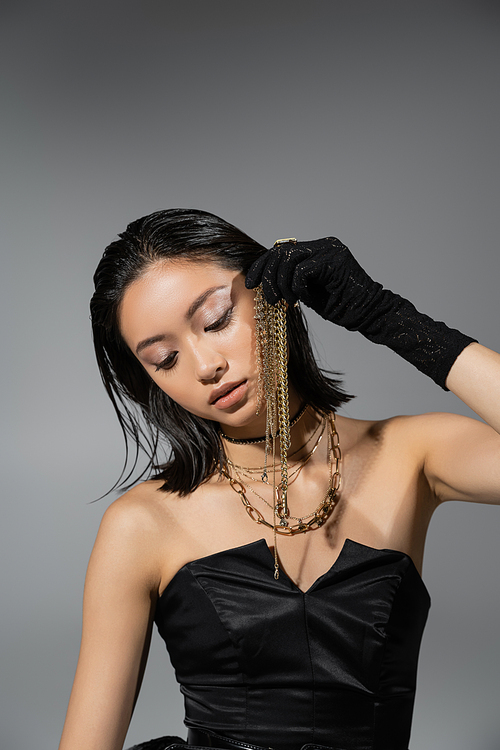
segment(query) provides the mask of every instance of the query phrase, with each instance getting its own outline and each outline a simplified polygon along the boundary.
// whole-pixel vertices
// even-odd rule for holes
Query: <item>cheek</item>
[[[170,378],[161,371],[150,376],[154,383],[165,393],[176,402],[181,403],[182,397],[182,389],[178,388],[180,384],[175,377],[170,377]]]
[[[190,376],[183,374],[165,378],[157,377],[153,378],[154,381],[162,391],[168,395],[174,402],[189,412],[200,417],[205,417],[206,403],[207,396],[201,385],[191,372]]]
[[[244,365],[253,369],[256,362],[256,349],[255,324],[252,317],[251,322],[242,322],[240,326],[236,326],[231,336],[230,348],[231,350],[231,357],[227,359],[230,365],[233,361],[234,366],[240,366]]]
[[[210,344],[211,348],[224,358],[229,368],[227,378],[245,376],[253,376],[257,369],[255,326],[252,308],[252,315],[246,315],[244,319],[235,324],[219,335],[214,335]],[[189,410],[193,408],[198,397],[206,399],[206,387],[200,384],[196,377],[194,361],[189,355],[185,355],[174,369],[170,372],[159,371],[150,375],[159,388],[175,401]]]

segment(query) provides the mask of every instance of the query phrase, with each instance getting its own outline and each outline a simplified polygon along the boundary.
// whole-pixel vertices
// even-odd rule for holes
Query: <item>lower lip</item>
[[[230,407],[238,403],[241,399],[245,393],[247,389],[247,381],[244,382],[225,395],[221,397],[215,402],[213,404],[214,407],[218,409],[225,409]]]

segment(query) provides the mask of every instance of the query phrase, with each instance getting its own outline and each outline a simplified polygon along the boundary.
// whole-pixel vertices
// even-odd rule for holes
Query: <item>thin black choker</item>
[[[266,436],[243,439],[239,439],[228,436],[220,430],[220,434],[222,438],[230,443],[235,444],[239,444],[243,445],[252,444],[264,443],[266,440]],[[304,414],[307,408],[307,402],[301,408],[296,416],[290,421],[289,428],[291,429],[301,418]],[[279,438],[279,429],[275,436]]]

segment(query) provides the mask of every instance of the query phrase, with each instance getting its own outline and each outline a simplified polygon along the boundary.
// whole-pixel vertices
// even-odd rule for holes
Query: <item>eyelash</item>
[[[217,332],[224,329],[230,322],[231,320],[234,307],[231,307],[224,313],[222,317],[209,326],[205,327],[205,332]]]
[[[204,332],[212,332],[216,333],[226,328],[231,322],[234,307],[231,307],[226,311],[222,317],[209,326],[205,327]],[[159,372],[160,370],[171,371],[175,366],[176,362],[175,357],[178,352],[172,352],[161,362],[155,366],[155,372]]]

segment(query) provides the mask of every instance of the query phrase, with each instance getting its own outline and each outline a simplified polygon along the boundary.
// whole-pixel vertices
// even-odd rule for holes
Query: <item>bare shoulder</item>
[[[419,451],[423,458],[424,473],[438,502],[453,500],[496,504],[500,504],[500,436],[492,427],[478,419],[447,413],[431,413],[414,416],[406,429],[415,451]]]
[[[147,534],[155,531],[159,521],[165,517],[169,510],[169,498],[172,493],[166,493],[161,490],[162,481],[150,480],[141,483],[130,489],[110,504],[104,514],[101,526],[117,533],[130,534],[143,532]]]
[[[480,420],[453,413],[443,412],[431,412],[420,414],[394,417],[388,421],[391,425],[394,433],[405,438],[405,442],[411,446],[423,446],[426,453],[430,449],[434,449],[444,442],[463,440],[465,436],[491,435],[496,438],[496,434],[490,427]]]
[[[343,417],[337,417],[337,423],[344,450],[348,451],[359,446],[374,442],[383,443],[390,451],[397,450],[398,454],[409,453],[414,455],[416,459],[423,459],[430,449],[441,441],[447,442],[458,437],[462,440],[464,435],[490,432],[491,428],[478,420],[456,414],[443,412],[431,412],[415,415],[396,415],[380,420],[362,420]]]
[[[350,452],[368,444],[377,443],[393,438],[397,440],[404,436],[405,433],[411,434],[411,420],[415,418],[400,415],[378,420],[365,420],[339,416],[336,417],[337,427],[341,441],[343,452]]]
[[[175,514],[169,511],[169,494],[160,490],[161,482],[149,481],[140,484],[125,493],[111,504],[104,513],[94,547],[89,570],[96,568],[100,570],[115,568],[123,572],[131,573],[145,582],[152,588],[156,588],[161,577],[161,558],[168,535],[174,533],[175,525]]]

